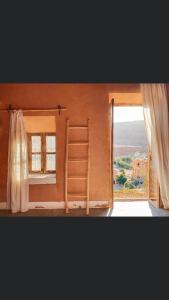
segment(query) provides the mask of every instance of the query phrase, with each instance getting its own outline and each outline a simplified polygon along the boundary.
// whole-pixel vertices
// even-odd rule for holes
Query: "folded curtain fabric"
[[[13,213],[20,212],[24,212],[28,210],[29,189],[28,182],[28,160],[27,141],[27,137],[26,132],[24,127],[23,114],[21,110],[16,110],[11,112],[10,119],[9,145],[8,156],[8,167],[7,190],[7,205],[9,209],[11,209]]]
[[[169,100],[167,92],[166,84],[141,84],[141,90],[143,97],[144,117],[146,130],[150,148],[152,154],[153,162],[154,169],[156,173],[160,187],[161,196],[165,209],[169,209]]]

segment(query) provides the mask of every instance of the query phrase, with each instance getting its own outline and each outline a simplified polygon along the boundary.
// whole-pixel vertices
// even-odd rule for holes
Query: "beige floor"
[[[169,216],[169,211],[167,211],[163,209],[156,208],[148,201],[130,201],[126,202],[115,202],[114,204],[114,208],[110,210],[109,209],[108,216],[126,216],[133,217],[137,216],[138,217],[142,217],[147,216],[145,217],[157,216],[155,217]]]
[[[166,211],[162,209],[158,209],[153,206],[152,204],[147,201],[128,201],[126,202],[115,202],[114,204],[114,208],[112,209],[105,209],[101,208],[95,209],[90,209],[90,213],[89,217],[120,217],[127,217],[136,217],[134,216],[140,217],[144,216],[148,217],[155,216],[159,217],[164,216],[169,216],[169,211]],[[53,210],[38,209],[34,210],[29,210],[28,212],[24,213],[11,214],[11,212],[6,210],[1,210],[0,212],[0,216],[35,216],[63,217],[86,217],[86,213],[85,209],[78,209],[70,210],[69,214],[65,214],[65,210]]]

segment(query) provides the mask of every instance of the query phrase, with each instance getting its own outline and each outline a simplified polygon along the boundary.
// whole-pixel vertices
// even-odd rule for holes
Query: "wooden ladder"
[[[66,137],[65,158],[65,205],[66,213],[70,212],[69,211],[69,204],[68,206],[69,199],[68,199],[71,195],[71,197],[80,198],[86,198],[86,213],[88,216],[89,212],[89,182],[90,162],[90,150],[89,129],[89,118],[87,121],[87,126],[71,125],[70,126],[69,119],[67,119],[66,122]],[[84,176],[70,176],[68,173],[68,166],[69,162],[77,163],[78,162],[86,162],[87,164],[87,174]],[[87,188],[86,194],[74,193],[69,193],[68,190],[68,184],[70,180],[86,180],[86,184]],[[69,153],[70,146],[71,147],[75,147],[80,145],[87,145],[87,157],[83,158],[79,158],[78,156],[75,158],[70,158]],[[87,141],[71,141],[69,140],[69,136],[70,130],[79,130],[77,129],[87,130]]]

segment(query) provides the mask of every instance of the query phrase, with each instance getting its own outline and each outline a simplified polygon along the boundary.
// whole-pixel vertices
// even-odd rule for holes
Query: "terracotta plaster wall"
[[[64,201],[64,174],[65,152],[65,140],[66,118],[69,118],[71,125],[86,125],[88,117],[90,121],[90,200],[111,200],[112,195],[111,184],[111,159],[110,135],[111,123],[111,105],[109,102],[109,92],[138,92],[138,85],[98,84],[0,84],[0,108],[7,108],[10,103],[15,108],[50,108],[55,107],[59,104],[68,108],[62,112],[60,116],[56,112],[57,158],[57,181],[56,185],[36,185],[30,186],[30,201]],[[0,202],[6,201],[7,162],[9,130],[9,113],[0,113],[1,126],[0,133]],[[48,115],[45,113],[27,113],[24,115]]]

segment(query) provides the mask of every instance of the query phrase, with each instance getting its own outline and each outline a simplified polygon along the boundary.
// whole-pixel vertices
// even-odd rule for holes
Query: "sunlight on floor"
[[[152,211],[148,202],[149,201],[132,201],[128,202],[115,202],[114,204],[114,208],[109,210],[107,216],[153,216]]]

